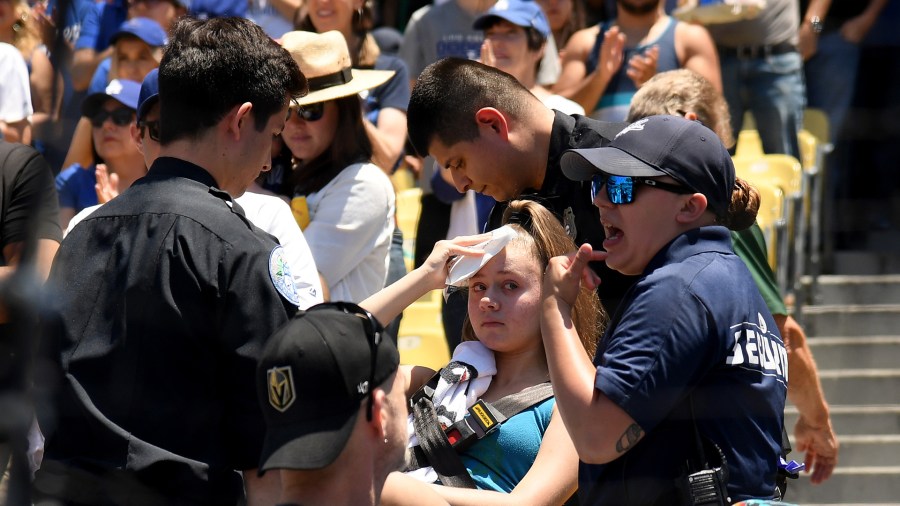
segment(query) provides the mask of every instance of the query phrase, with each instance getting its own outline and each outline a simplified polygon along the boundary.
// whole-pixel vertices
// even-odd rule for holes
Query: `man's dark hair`
[[[284,107],[287,94],[295,98],[307,93],[306,79],[289,53],[275,42],[256,24],[246,19],[237,17],[220,17],[204,20],[182,17],[174,25],[159,68],[161,123],[160,141],[163,145],[184,138],[194,139],[221,120],[229,110],[242,103],[249,102],[253,105],[252,113],[257,131],[262,131],[272,115]]]
[[[436,138],[444,145],[451,146],[459,142],[475,139],[479,135],[474,116],[480,108],[493,107],[515,118],[521,118],[531,100],[541,103],[512,76],[500,70],[474,61],[455,58],[447,58],[438,61],[425,68],[418,78],[412,91],[407,113],[410,141],[420,156],[428,155],[428,146]]]

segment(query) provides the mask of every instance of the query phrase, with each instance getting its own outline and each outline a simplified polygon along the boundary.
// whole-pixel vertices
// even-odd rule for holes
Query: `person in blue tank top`
[[[617,18],[579,31],[572,36],[563,52],[562,72],[553,91],[577,102],[593,117],[608,121],[625,121],[631,98],[640,86],[658,72],[680,68],[692,69],[711,81],[721,92],[721,79],[717,52],[711,37],[704,27],[678,21],[666,14],[662,0],[617,0]]]
[[[468,318],[463,330],[463,339],[449,365],[441,369],[440,380],[460,376],[455,388],[459,397],[441,394],[444,383],[438,382],[433,399],[442,425],[445,417],[451,422],[467,418],[466,409],[479,399],[489,403],[547,384],[549,378],[546,358],[541,340],[540,313],[541,276],[550,258],[576,247],[559,222],[547,209],[534,201],[512,201],[504,216],[504,226],[492,233],[439,241],[423,265],[361,304],[385,322],[424,294],[451,281],[454,286],[464,286],[468,296]],[[577,455],[557,410],[552,396],[528,405],[460,453],[461,461],[476,488],[459,488],[431,483],[438,474],[425,467],[389,477],[381,504],[418,504],[435,492],[451,504],[473,500],[483,505],[512,500],[522,504],[561,504],[575,493],[577,481]],[[595,291],[584,289],[578,297],[574,323],[584,337],[578,346],[586,361],[594,351],[603,315]],[[407,376],[407,394],[411,396],[434,375],[434,371],[420,366],[401,366],[401,372]],[[463,370],[461,362],[470,365]]]
[[[775,499],[788,373],[787,352],[776,323],[743,261],[733,252],[729,230],[742,230],[753,225],[760,204],[757,190],[736,176],[730,155],[715,133],[700,123],[677,116],[662,115],[645,117],[625,127],[607,148],[567,151],[561,158],[562,171],[571,179],[590,181],[606,234],[603,253],[584,245],[576,252],[552,259],[543,280],[542,333],[559,408],[579,455],[579,504],[619,504],[640,505],[683,504],[689,475],[719,467],[720,500],[706,504],[729,504],[746,499]],[[577,331],[570,326],[571,305],[581,285],[592,287],[601,281],[587,266],[588,261],[605,260],[613,270],[640,276],[623,300],[602,337],[593,363],[573,351],[578,342]]]

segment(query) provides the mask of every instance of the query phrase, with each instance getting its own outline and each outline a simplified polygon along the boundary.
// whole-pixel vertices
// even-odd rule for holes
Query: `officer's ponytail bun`
[[[760,206],[760,194],[753,185],[739,177],[736,177],[730,205],[726,216],[719,217],[718,223],[732,230],[737,231],[747,229],[755,223],[757,214]]]

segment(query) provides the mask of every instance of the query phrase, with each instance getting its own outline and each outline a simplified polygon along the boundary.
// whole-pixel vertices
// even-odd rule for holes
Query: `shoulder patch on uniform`
[[[300,301],[293,278],[290,271],[290,267],[284,255],[284,248],[279,245],[272,250],[269,257],[269,263],[268,268],[271,281],[276,289],[286,300],[295,305],[299,305]]]

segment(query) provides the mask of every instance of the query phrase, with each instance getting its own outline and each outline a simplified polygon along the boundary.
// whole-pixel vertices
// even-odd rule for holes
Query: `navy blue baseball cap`
[[[136,37],[152,47],[159,47],[164,46],[167,42],[167,34],[157,22],[149,18],[143,17],[135,17],[122,23],[119,28],[112,36],[110,40],[111,45],[124,36],[131,36]]]
[[[607,147],[568,150],[563,153],[560,162],[563,173],[570,179],[578,181],[589,180],[598,172],[621,176],[652,177],[667,175],[694,191],[706,195],[710,209],[720,216],[727,214],[735,182],[735,169],[730,155],[716,134],[698,121],[691,121],[679,116],[657,115],[635,121],[619,132]]]
[[[546,39],[551,33],[549,23],[541,8],[534,0],[499,0],[496,4],[474,21],[473,28],[477,30],[484,30],[493,23],[493,18],[500,18],[522,27],[531,27],[535,29]]]
[[[159,95],[159,91],[158,68],[150,71],[144,79],[140,88],[137,111],[137,121],[141,121],[151,106],[158,101]]]
[[[113,79],[106,87],[103,92],[94,93],[86,97],[82,105],[82,115],[88,117],[94,116],[108,98],[113,98],[127,107],[136,110],[138,105],[138,99],[141,85],[134,81],[127,80]]]

